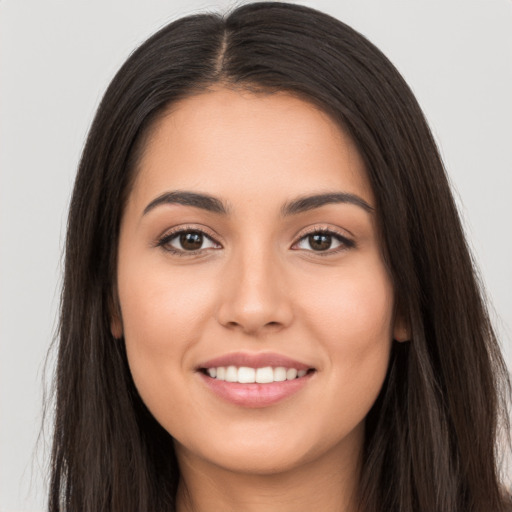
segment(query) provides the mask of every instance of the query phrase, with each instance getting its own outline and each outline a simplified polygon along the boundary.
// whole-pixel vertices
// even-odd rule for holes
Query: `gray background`
[[[107,83],[135,46],[168,21],[199,10],[225,8],[233,4],[227,1],[101,0],[0,0],[0,512],[43,510],[49,432],[36,444],[42,418],[43,363],[55,329],[66,213],[75,170],[89,124]],[[512,227],[512,2],[508,0],[321,0],[298,2],[328,12],[358,29],[386,53],[410,83],[430,122],[450,174],[468,234],[490,298],[508,363],[512,368]],[[51,374],[53,360],[50,356],[48,368]]]

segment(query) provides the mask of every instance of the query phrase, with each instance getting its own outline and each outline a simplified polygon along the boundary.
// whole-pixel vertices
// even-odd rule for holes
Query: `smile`
[[[317,369],[304,363],[279,354],[269,353],[231,353],[205,362],[196,367],[197,373],[207,387],[216,397],[235,405],[250,408],[260,408],[274,405],[296,394],[305,387],[317,373]]]
[[[205,369],[205,371],[210,377],[220,381],[244,383],[255,383],[264,384],[276,382],[282,382],[304,377],[308,371],[304,369],[288,368],[280,366],[273,368],[269,366],[258,368],[253,368],[245,366],[238,367],[234,366],[220,366]]]

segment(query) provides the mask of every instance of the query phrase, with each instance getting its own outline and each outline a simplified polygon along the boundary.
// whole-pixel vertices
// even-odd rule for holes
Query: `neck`
[[[361,450],[347,454],[341,458],[339,450],[333,450],[319,458],[301,465],[297,468],[265,474],[259,474],[229,470],[212,464],[187,452],[181,446],[177,451],[180,464],[181,476],[177,499],[177,512],[205,512],[213,510],[221,510],[225,512],[292,512],[310,512],[315,509],[324,512],[357,512],[357,492],[361,466]]]

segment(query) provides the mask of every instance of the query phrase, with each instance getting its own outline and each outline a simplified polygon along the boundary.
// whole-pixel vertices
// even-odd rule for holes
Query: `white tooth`
[[[307,372],[307,370],[299,370],[297,373],[297,375],[299,378],[305,376]]]
[[[225,379],[228,382],[237,382],[238,375],[237,374],[237,368],[234,366],[228,366],[226,370]]]
[[[273,369],[270,367],[266,367],[262,368],[257,368],[256,373],[255,379],[256,383],[269,383],[273,382]]]
[[[276,382],[280,382],[285,381],[287,377],[286,372],[286,368],[282,367],[276,367],[273,371],[273,380]]]
[[[255,381],[256,371],[254,368],[244,367],[240,367],[238,370],[238,382],[241,383],[254,383]]]
[[[215,378],[216,376],[216,368],[210,368],[207,370],[207,374],[208,373],[210,377]]]
[[[226,368],[224,367],[217,367],[216,370],[216,376],[217,380],[225,380]]]
[[[296,369],[294,368],[288,368],[286,372],[286,379],[288,380],[292,380],[296,378],[298,373]]]

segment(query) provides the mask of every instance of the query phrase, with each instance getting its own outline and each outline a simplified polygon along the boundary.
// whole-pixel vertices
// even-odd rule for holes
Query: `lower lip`
[[[293,395],[299,391],[308,383],[315,372],[310,372],[303,377],[285,381],[263,384],[255,383],[249,384],[229,382],[212,378],[202,373],[199,374],[211,391],[224,400],[239,406],[254,408],[260,408],[273,405]]]

